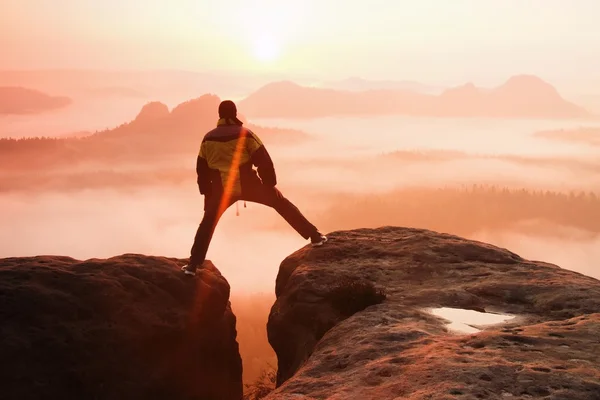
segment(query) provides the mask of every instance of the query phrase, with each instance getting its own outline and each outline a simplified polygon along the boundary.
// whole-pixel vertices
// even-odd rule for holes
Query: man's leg
[[[261,204],[274,208],[300,235],[306,239],[310,239],[315,244],[321,244],[326,239],[313,224],[309,222],[296,206],[286,198],[283,195],[277,188],[263,185],[257,185],[249,188],[243,192],[242,199]]]
[[[231,199],[222,204],[221,196],[215,196],[207,200],[203,218],[197,230],[191,252],[190,261],[189,265],[185,267],[184,271],[193,272],[203,264],[218,221],[227,209],[235,200]]]

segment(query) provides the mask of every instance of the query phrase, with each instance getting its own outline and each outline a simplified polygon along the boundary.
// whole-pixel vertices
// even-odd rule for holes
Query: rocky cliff
[[[600,281],[541,262],[528,261],[506,250],[456,237],[428,231],[387,227],[334,233],[327,245],[317,249],[303,248],[281,263],[276,285],[277,300],[271,311],[268,324],[269,340],[278,355],[278,387],[267,399],[491,399],[530,398],[600,400]],[[447,319],[437,316],[433,311],[442,307],[490,313],[502,313],[514,318],[498,325],[484,326],[471,323],[471,334],[453,330]]]
[[[195,279],[186,278],[179,271],[181,260],[135,255],[125,255],[109,259],[80,261],[65,257],[8,258],[0,260],[0,315],[2,340],[0,344],[0,397],[7,400],[48,399],[179,399],[217,400],[240,399],[242,395],[242,366],[236,339],[235,317],[229,303],[229,284],[212,264]]]

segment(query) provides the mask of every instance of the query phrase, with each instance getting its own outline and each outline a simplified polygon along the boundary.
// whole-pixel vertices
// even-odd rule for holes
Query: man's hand
[[[210,176],[210,171],[206,159],[199,155],[197,158],[196,168],[197,176],[197,183],[199,188],[200,194],[210,194],[212,188]]]

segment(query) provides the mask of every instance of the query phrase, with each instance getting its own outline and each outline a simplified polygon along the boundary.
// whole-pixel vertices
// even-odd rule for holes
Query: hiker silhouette
[[[296,206],[291,202],[276,188],[277,180],[273,162],[266,148],[257,135],[243,126],[243,122],[237,118],[237,107],[231,100],[225,100],[219,106],[217,127],[206,134],[201,144],[196,167],[199,191],[204,197],[204,216],[198,228],[191,251],[190,263],[181,269],[188,275],[195,275],[196,270],[202,267],[216,226],[223,213],[234,203],[241,200],[262,204],[273,208],[305,239],[310,239],[313,246],[320,246],[328,240],[313,224],[309,222]]]

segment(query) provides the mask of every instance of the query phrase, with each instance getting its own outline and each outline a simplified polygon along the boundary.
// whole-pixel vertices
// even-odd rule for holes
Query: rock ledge
[[[321,248],[302,248],[281,263],[276,288],[277,300],[272,309],[268,325],[269,339],[279,358],[278,387],[267,399],[291,399],[301,395],[303,399],[485,399],[534,398],[600,400],[600,281],[550,264],[525,260],[509,251],[486,244],[424,230],[385,227],[332,233],[330,242]],[[446,321],[425,311],[436,306],[519,315],[516,319],[500,326],[489,327],[476,334],[458,334],[448,331]],[[386,300],[347,317],[331,301],[331,289],[341,280],[349,278],[367,281],[387,292]]]
[[[104,260],[96,259],[80,261],[71,258],[50,256],[0,259],[0,313],[2,340],[0,346],[2,399],[36,399],[203,399],[239,400],[242,396],[242,366],[236,339],[235,317],[229,303],[229,285],[213,264],[196,279],[185,278],[178,269],[183,260],[128,254]]]

